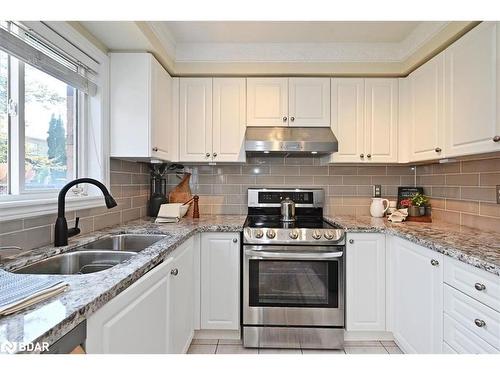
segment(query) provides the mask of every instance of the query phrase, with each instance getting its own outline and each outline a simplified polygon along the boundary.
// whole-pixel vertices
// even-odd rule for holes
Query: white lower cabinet
[[[193,284],[192,280],[193,266],[193,239],[191,238],[174,251],[172,256],[142,277],[132,285],[110,301],[88,318],[87,323],[87,329],[86,352],[90,354],[142,354],[181,353],[186,351],[193,334],[193,319],[186,319],[186,309],[192,307]]]
[[[240,233],[201,233],[201,329],[232,330],[238,330],[240,326]]]
[[[405,240],[391,236],[389,252],[390,259],[391,305],[391,325],[395,340],[405,353],[442,353],[443,329],[443,255]]]
[[[194,275],[193,238],[190,238],[178,251],[170,265],[169,302],[169,320],[169,328],[168,332],[169,340],[169,353],[185,353],[188,349],[194,333],[194,322],[190,314],[194,308],[194,304],[193,295],[195,291],[193,273]]]
[[[386,331],[386,326],[386,241],[385,234],[375,233],[348,233],[346,249],[346,331]]]
[[[444,336],[443,351],[449,348],[455,353],[466,354],[496,354],[500,353],[499,351],[466,328],[446,313],[444,313]]]

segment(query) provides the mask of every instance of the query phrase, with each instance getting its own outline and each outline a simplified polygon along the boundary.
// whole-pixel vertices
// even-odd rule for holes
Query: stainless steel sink
[[[131,234],[122,234],[118,235],[113,235],[105,237],[83,246],[79,247],[79,249],[90,250],[111,250],[124,251],[139,252],[153,244],[165,238],[167,235]]]
[[[119,251],[107,251],[103,250],[97,251],[84,250],[80,251],[70,252],[54,256],[17,270],[13,273],[26,274],[40,274],[63,275],[86,274],[102,271],[108,269],[129,259],[136,254],[135,252]]]

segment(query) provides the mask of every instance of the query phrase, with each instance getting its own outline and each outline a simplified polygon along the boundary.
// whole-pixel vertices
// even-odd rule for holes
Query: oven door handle
[[[335,252],[328,252],[308,253],[286,252],[277,252],[259,251],[245,250],[245,255],[249,256],[251,260],[268,259],[286,259],[309,260],[325,260],[341,258],[343,255],[343,251]]]

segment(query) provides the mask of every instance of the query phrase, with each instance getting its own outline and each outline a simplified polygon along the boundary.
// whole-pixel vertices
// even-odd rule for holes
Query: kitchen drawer
[[[500,312],[500,276],[498,276],[464,263],[448,257],[444,257],[444,282],[450,285],[494,309]]]
[[[442,354],[458,354],[458,352],[456,351],[449,345],[445,342],[443,342],[442,349]]]
[[[489,344],[500,350],[500,313],[473,299],[461,292],[445,284],[444,287],[444,312],[457,321],[461,325],[481,338]],[[477,326],[476,322],[484,322],[484,326]]]
[[[500,352],[490,345],[445,313],[444,314],[444,332],[443,353],[479,354],[492,353],[498,353]]]

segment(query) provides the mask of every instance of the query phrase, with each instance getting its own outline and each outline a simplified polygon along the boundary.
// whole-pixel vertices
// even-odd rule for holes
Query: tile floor
[[[345,350],[327,350],[305,349],[260,349],[244,348],[240,340],[208,339],[194,339],[188,351],[188,354],[403,354],[394,341],[345,341]]]

